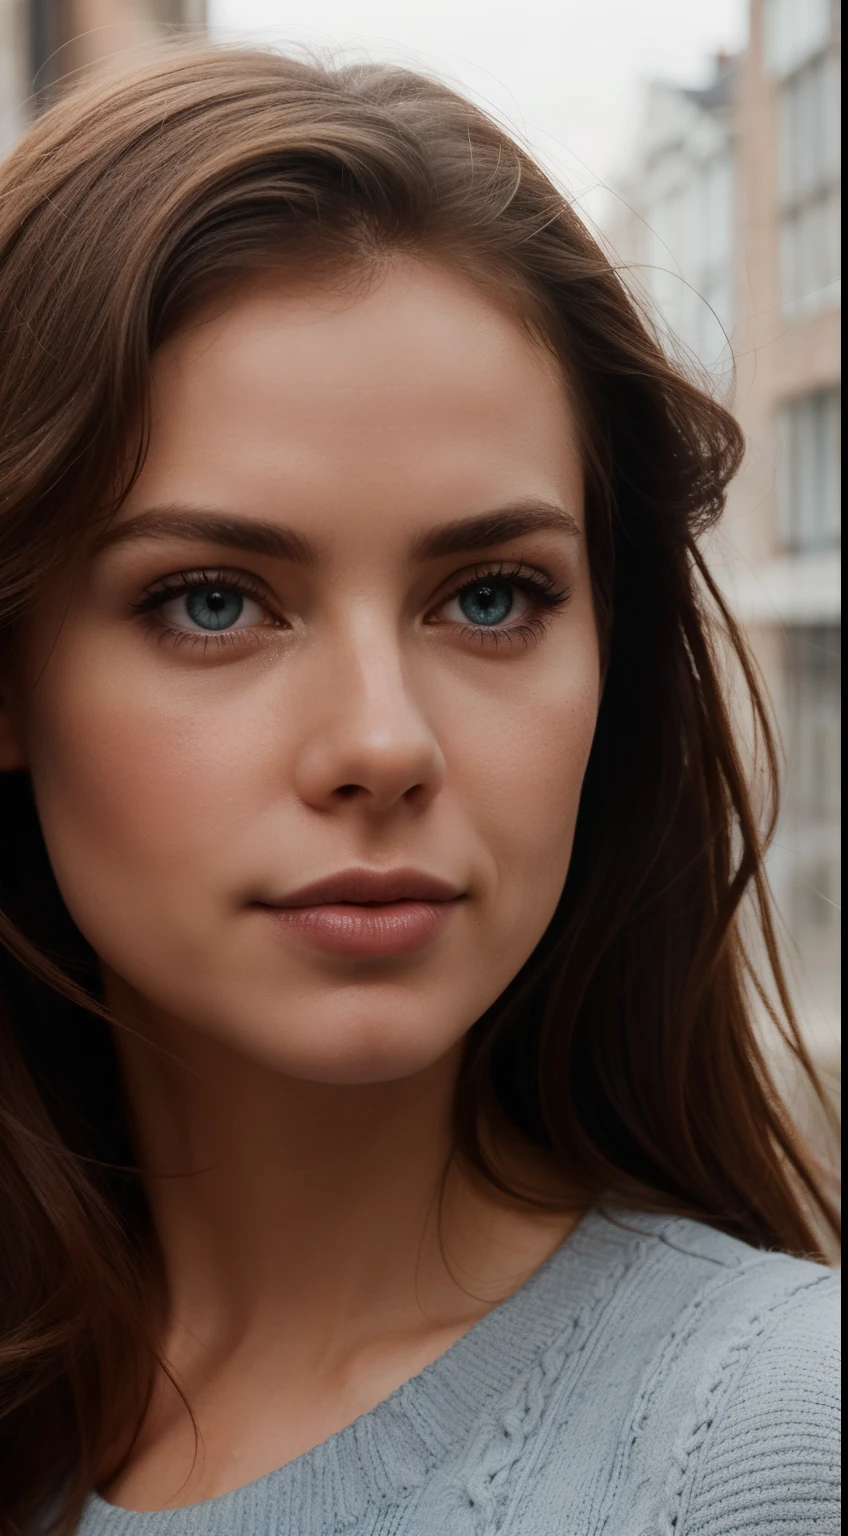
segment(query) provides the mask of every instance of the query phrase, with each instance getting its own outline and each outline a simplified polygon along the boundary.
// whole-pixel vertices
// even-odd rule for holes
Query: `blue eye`
[[[478,640],[488,633],[494,640],[500,636],[520,640],[527,644],[547,629],[546,611],[552,613],[564,606],[570,595],[570,588],[560,588],[548,572],[519,563],[466,572],[466,578],[436,610],[437,622],[460,625],[467,639],[471,632]]]
[[[515,598],[514,591],[507,582],[479,581],[463,589],[458,595],[458,602],[462,613],[468,622],[476,626],[493,626],[504,622],[513,610]]]
[[[185,598],[185,609],[188,616],[199,628],[211,631],[225,630],[235,624],[241,616],[245,605],[243,595],[235,589],[218,587],[203,587],[188,593]]]
[[[210,580],[202,583],[182,584],[182,590],[172,590],[172,594],[152,593],[146,601],[149,609],[153,609],[170,629],[186,633],[211,635],[248,629],[263,624],[267,616],[265,606],[254,597],[229,582]]]

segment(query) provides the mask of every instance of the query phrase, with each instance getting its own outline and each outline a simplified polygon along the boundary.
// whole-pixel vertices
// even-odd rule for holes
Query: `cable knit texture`
[[[838,1278],[834,1273],[808,1262],[751,1248],[706,1226],[676,1218],[593,1211],[528,1284],[483,1319],[431,1366],[327,1442],[246,1487],[199,1504],[152,1514],[122,1510],[91,1494],[77,1536],[404,1536],[814,1536],[835,1536],[839,1528]]]

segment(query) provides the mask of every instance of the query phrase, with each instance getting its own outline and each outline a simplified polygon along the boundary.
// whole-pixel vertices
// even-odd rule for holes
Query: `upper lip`
[[[305,886],[269,904],[281,908],[304,907],[338,903],[363,904],[381,904],[404,900],[443,902],[454,900],[462,894],[459,888],[444,880],[426,873],[406,868],[382,871],[351,867]]]

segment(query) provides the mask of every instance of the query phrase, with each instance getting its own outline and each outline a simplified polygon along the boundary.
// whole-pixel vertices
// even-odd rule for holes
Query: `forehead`
[[[246,283],[205,311],[162,347],[154,360],[150,448],[143,472],[121,517],[149,500],[224,504],[251,516],[285,511],[288,523],[301,511],[312,523],[368,506],[375,524],[392,511],[406,520],[437,515],[442,502],[446,519],[507,498],[566,498],[576,515],[582,496],[576,419],[562,370],[515,316],[486,291],[455,272],[403,257],[356,293],[277,274]]]

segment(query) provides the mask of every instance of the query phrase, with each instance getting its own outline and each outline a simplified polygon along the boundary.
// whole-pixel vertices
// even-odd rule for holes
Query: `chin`
[[[364,1052],[360,1055],[352,1054],[350,1058],[341,1060],[317,1059],[296,1064],[296,1069],[288,1071],[288,1075],[299,1081],[332,1086],[361,1087],[405,1080],[414,1077],[435,1064],[428,1058],[411,1059],[408,1055],[387,1053],[382,1057]]]
[[[330,1085],[360,1086],[402,1080],[426,1071],[455,1048],[469,1026],[459,1021],[453,1029],[433,1030],[432,1020],[405,1020],[400,1009],[389,1019],[355,1017],[322,1020],[317,1008],[304,1029],[289,1021],[283,1032],[277,1027],[252,1037],[228,1042],[242,1055],[252,1057],[263,1066],[299,1080]]]

